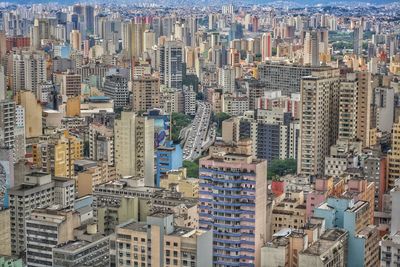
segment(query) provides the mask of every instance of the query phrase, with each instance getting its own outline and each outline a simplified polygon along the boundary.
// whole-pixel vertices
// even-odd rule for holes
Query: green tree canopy
[[[290,159],[284,160],[276,159],[269,162],[268,163],[268,173],[267,175],[268,179],[275,179],[283,176],[289,174],[295,174],[297,170],[297,163],[295,159]]]

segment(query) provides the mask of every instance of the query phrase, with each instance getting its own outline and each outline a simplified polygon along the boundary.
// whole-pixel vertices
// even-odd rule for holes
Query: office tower
[[[114,108],[122,108],[128,106],[129,102],[129,98],[128,81],[124,76],[117,74],[113,74],[115,75],[107,76],[105,79],[103,90],[104,94],[114,100]]]
[[[321,67],[303,66],[290,64],[286,64],[271,62],[266,62],[258,65],[258,72],[260,77],[260,81],[265,85],[265,91],[281,91],[283,95],[289,95],[292,93],[299,93],[301,88],[301,81],[302,77],[311,75],[311,71],[326,71],[332,68],[326,67]]]
[[[307,175],[322,175],[324,172],[324,166],[325,156],[329,154],[330,147],[336,142],[338,131],[338,127],[339,105],[338,101],[339,79],[339,70],[334,69],[321,72],[313,72],[311,76],[303,77],[301,89],[302,100],[301,132],[298,165],[298,172]]]
[[[142,57],[142,56],[144,49],[144,33],[146,29],[146,25],[142,18],[136,18],[131,22],[129,32],[130,41],[129,48],[129,54],[131,58],[135,58],[137,60]],[[133,64],[134,60],[132,63]]]
[[[224,68],[219,69],[218,74],[218,85],[222,88],[224,93],[234,93],[235,91],[235,79],[236,75],[235,72],[235,68],[227,66],[222,67]]]
[[[392,135],[392,142],[391,149],[388,155],[388,185],[389,189],[394,188],[395,186],[395,180],[399,178],[400,172],[400,122],[397,122],[393,124]]]
[[[159,212],[148,215],[145,223],[135,222],[131,220],[117,226],[116,231],[117,238],[116,239],[117,260],[118,266],[150,266],[191,266],[195,267],[212,266],[212,231],[205,231],[192,228],[175,227],[173,214],[169,214],[164,212]],[[131,253],[133,247],[135,253]]]
[[[84,20],[86,27],[87,34],[88,33],[93,33],[94,31],[94,7],[90,5],[86,5],[84,8]]]
[[[267,161],[258,160],[248,154],[240,153],[243,144],[239,143],[232,151],[215,153],[200,160],[200,166],[199,211],[199,223],[200,229],[213,230],[214,242],[213,246],[214,266],[233,266],[237,265],[260,266],[260,249],[266,238],[266,215],[267,187],[266,183],[267,169]],[[233,246],[235,251],[231,253]]]
[[[51,207],[47,209],[35,209],[26,220],[26,237],[27,241],[26,248],[26,260],[27,266],[53,266],[53,258],[52,249],[58,245],[65,243],[74,239],[74,229],[80,226],[80,220],[79,215],[77,212],[70,210],[58,210]]]
[[[75,235],[75,239],[66,243],[58,245],[52,249],[53,255],[53,267],[76,266],[87,266],[106,267],[110,266],[110,236],[105,236],[97,232],[97,226],[94,224],[89,224],[83,231],[81,226]]]
[[[42,135],[42,106],[37,100],[34,94],[30,91],[19,91],[16,97],[17,101],[16,101],[18,105],[22,106],[24,110],[25,118],[25,138],[38,137]]]
[[[160,74],[160,83],[164,85],[168,88],[175,89],[182,89],[183,69],[183,49],[182,42],[178,41],[166,41],[165,44],[160,47],[160,68],[159,66]]]
[[[61,76],[61,80],[60,84],[61,94],[63,96],[69,97],[73,97],[80,96],[81,94],[81,74],[65,73],[64,74],[60,74]]]
[[[25,224],[28,217],[32,211],[36,208],[54,204],[54,183],[51,179],[51,175],[43,173],[31,173],[26,175],[24,183],[15,187],[10,190],[10,204],[11,226],[11,249],[13,255],[20,255],[25,251],[26,237]]]
[[[71,178],[74,174],[74,161],[83,158],[83,141],[79,138],[72,135],[67,132],[69,131],[64,131],[64,134],[60,136],[57,142],[54,146],[54,154],[52,160],[54,167],[54,175],[58,177],[66,177]]]
[[[357,138],[363,141],[363,146],[369,147],[370,143],[370,134],[371,108],[372,87],[371,84],[371,72],[364,71],[357,73],[358,84],[357,101]]]
[[[362,52],[363,36],[363,26],[361,25],[356,25],[353,30],[353,53],[358,56],[361,56]]]
[[[272,57],[272,39],[271,32],[266,32],[268,33],[263,33],[261,39],[261,60],[262,62],[267,59]]]
[[[319,50],[319,44],[320,40],[319,35],[319,31],[315,30],[305,31],[304,44],[304,64],[316,67],[320,66],[320,62],[319,55],[320,51]]]
[[[82,35],[80,31],[78,30],[72,30],[70,33],[70,42],[72,50],[76,50],[80,51],[81,50],[82,40]]]
[[[173,141],[168,141],[165,145],[157,147],[156,154],[156,186],[160,187],[160,181],[167,172],[172,170],[176,170],[180,169],[183,165],[183,155],[182,148],[180,144],[173,144]]]
[[[160,108],[160,88],[159,79],[157,78],[142,76],[132,81],[133,100],[132,103],[133,111],[137,112],[142,111],[146,111],[152,108]]]
[[[120,119],[115,120],[115,125],[114,129],[115,135],[115,158],[117,173],[122,176],[144,177],[146,186],[154,186],[154,120],[151,120],[146,117],[140,117],[135,114],[136,113],[123,111]]]
[[[339,99],[339,139],[353,140],[357,137],[357,100],[358,86],[358,82],[356,78],[356,74],[352,73],[347,74],[347,79],[340,82]]]
[[[89,126],[89,158],[96,161],[106,161],[110,165],[114,166],[114,132],[112,128],[107,126],[103,124],[93,122]]]

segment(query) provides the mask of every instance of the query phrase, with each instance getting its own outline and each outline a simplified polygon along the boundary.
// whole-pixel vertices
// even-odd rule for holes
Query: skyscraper
[[[247,144],[241,144],[229,151],[212,154],[200,160],[199,215],[199,223],[200,229],[213,230],[214,243],[213,248],[214,266],[260,266],[260,252],[261,246],[266,240],[266,216],[267,186],[266,182],[267,170],[267,162],[258,159],[240,150]]]
[[[182,89],[183,69],[183,64],[182,66],[183,58],[183,47],[182,42],[178,41],[166,41],[165,44],[160,47],[160,65],[159,69],[160,73],[160,82],[167,87],[173,89]]]
[[[263,34],[261,38],[261,57],[262,55],[261,61],[263,61],[267,59],[272,57],[272,39],[271,32],[263,33]]]
[[[105,95],[109,97],[114,100],[114,107],[117,108],[122,108],[127,106],[129,102],[129,101],[128,79],[121,75],[115,74],[116,75],[107,76],[105,79],[103,91]]]
[[[133,102],[132,100],[133,111],[137,112],[142,111],[146,111],[152,108],[160,108],[160,94],[159,79],[150,77],[140,77],[142,78],[132,80]]]
[[[305,65],[309,65],[314,67],[316,66],[320,66],[319,51],[319,31],[317,30],[310,30],[303,33],[305,34],[304,39],[304,63]]]
[[[353,53],[358,56],[360,56],[362,53],[363,32],[363,30],[362,26],[357,24],[354,28],[353,33]]]
[[[324,174],[324,166],[325,156],[329,154],[330,147],[336,142],[338,131],[338,127],[339,105],[338,101],[339,81],[339,70],[336,69],[317,72],[312,72],[311,76],[303,77],[301,88],[301,105],[302,109],[301,124],[301,130],[298,166],[298,172],[307,175],[320,175]]]
[[[146,186],[154,186],[154,120],[149,119],[146,117],[138,117],[134,112],[122,111],[120,119],[115,120],[115,158],[117,173],[122,176],[135,176],[144,177]]]

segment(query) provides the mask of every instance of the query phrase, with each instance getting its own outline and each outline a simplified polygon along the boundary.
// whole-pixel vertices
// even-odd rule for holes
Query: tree
[[[172,126],[171,136],[172,134],[171,139],[176,142],[179,141],[179,137],[181,130],[191,124],[192,118],[188,115],[181,113],[172,113],[171,117],[172,123],[171,128]]]
[[[187,170],[187,176],[191,178],[198,178],[199,174],[199,167],[198,160],[194,161],[195,162],[185,160],[184,162],[183,160],[183,168],[184,166]]]
[[[222,112],[215,114],[214,119],[214,120],[217,124],[217,133],[220,137],[222,133],[222,122],[225,120],[229,119],[231,116],[229,114]]]
[[[276,159],[269,162],[268,167],[268,179],[275,179],[282,176],[289,174],[295,174],[297,170],[297,163],[295,159],[290,159],[284,160]]]

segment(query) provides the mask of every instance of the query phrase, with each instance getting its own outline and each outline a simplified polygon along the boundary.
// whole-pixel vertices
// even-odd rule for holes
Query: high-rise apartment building
[[[45,82],[47,79],[47,71],[46,60],[44,54],[37,52],[29,52],[23,51],[13,55],[13,68],[12,87],[15,92],[22,90],[26,90],[31,91],[35,93],[39,84]]]
[[[112,128],[100,123],[91,123],[89,126],[89,158],[93,160],[100,161],[106,161],[110,165],[114,165],[114,143],[115,145],[114,138],[114,132]]]
[[[128,29],[128,34],[130,42],[129,41],[128,47],[128,51],[131,58],[139,59],[142,55],[144,50],[144,33],[146,29],[146,25],[142,18],[138,17],[139,18],[136,18],[129,24]]]
[[[354,73],[350,73],[352,74],[348,74],[346,80],[342,80],[340,83],[339,98],[339,126],[338,133],[340,139],[352,140],[357,137],[357,100],[358,86],[358,82]]]
[[[70,210],[60,210],[56,207],[50,207],[46,209],[35,209],[26,220],[26,238],[27,242],[26,247],[26,260],[27,266],[53,266],[53,258],[52,249],[58,245],[74,239],[74,229],[80,226],[80,218],[77,212]]]
[[[10,191],[11,239],[11,250],[13,255],[20,255],[25,252],[26,237],[25,224],[26,220],[34,209],[36,208],[54,204],[54,183],[51,179],[51,175],[43,173],[30,173],[25,177],[25,181],[23,184],[13,188]]]
[[[42,108],[41,104],[37,100],[33,92],[29,91],[19,91],[16,97],[16,103],[21,106],[24,110],[25,118],[25,138],[38,137],[42,135]]]
[[[272,39],[271,32],[263,33],[263,34],[261,38],[261,61],[263,61],[272,57]]]
[[[160,83],[164,85],[168,88],[175,89],[182,89],[183,69],[183,64],[182,66],[183,58],[183,47],[182,42],[178,41],[166,41],[160,48],[159,54],[160,58],[159,64],[160,63],[159,69],[160,73]]]
[[[154,186],[154,120],[149,119],[146,117],[140,117],[132,112],[122,111],[120,119],[115,120],[114,132],[115,136],[115,158],[117,173],[122,176],[133,176],[144,177],[146,186]]]
[[[121,75],[110,75],[112,76],[107,76],[105,79],[103,91],[105,95],[109,97],[114,100],[114,107],[117,108],[122,108],[128,106],[129,102],[129,97],[128,82],[127,78]]]
[[[319,42],[320,40],[319,35],[319,31],[317,30],[310,30],[304,32],[305,36],[304,37],[304,56],[303,60],[305,65],[309,65],[315,67],[316,67],[320,66],[319,49]]]
[[[392,135],[392,144],[391,149],[388,155],[388,187],[392,189],[395,185],[395,180],[400,178],[400,122],[398,122],[393,124]]]
[[[10,100],[0,100],[0,146],[12,149],[14,149],[15,141],[15,102]]]
[[[224,93],[234,93],[235,91],[235,68],[228,66],[224,66],[223,68],[219,69],[218,74],[218,85],[222,88]]]
[[[132,82],[133,99],[132,103],[133,111],[137,112],[142,111],[146,111],[152,108],[160,108],[160,86],[158,78],[146,77],[140,77],[142,78],[134,79]]]
[[[212,266],[212,231],[199,230],[192,228],[188,228],[178,227],[174,225],[174,218],[173,214],[161,212],[154,213],[147,217],[147,223],[140,223],[129,221],[116,227],[116,238],[117,262],[118,266],[158,266],[162,267],[167,266],[191,266],[195,267]]]
[[[370,133],[371,111],[371,100],[372,94],[371,73],[364,71],[357,73],[358,84],[357,101],[357,138],[362,140],[364,146],[370,146]]]
[[[215,153],[200,160],[199,214],[199,223],[200,229],[213,230],[214,242],[213,246],[214,266],[260,266],[260,249],[266,238],[266,211],[267,191],[266,186],[267,165],[266,161],[256,159],[248,154],[240,154],[240,145],[230,151]]]
[[[83,158],[83,141],[79,138],[72,135],[65,131],[63,135],[60,136],[58,140],[54,146],[54,152],[51,159],[54,165],[54,175],[58,177],[65,177],[72,178],[74,171],[74,161]]]
[[[325,156],[329,154],[330,147],[335,143],[338,135],[338,127],[339,105],[338,101],[339,89],[339,70],[333,69],[325,71],[314,72],[309,76],[303,77],[301,89],[301,102],[302,107],[300,144],[298,164],[298,172],[309,175],[315,175],[324,173]]]
[[[61,82],[60,80],[61,94],[64,96],[70,97],[77,96],[81,95],[81,75],[79,74],[68,73],[64,73],[60,76]]]

